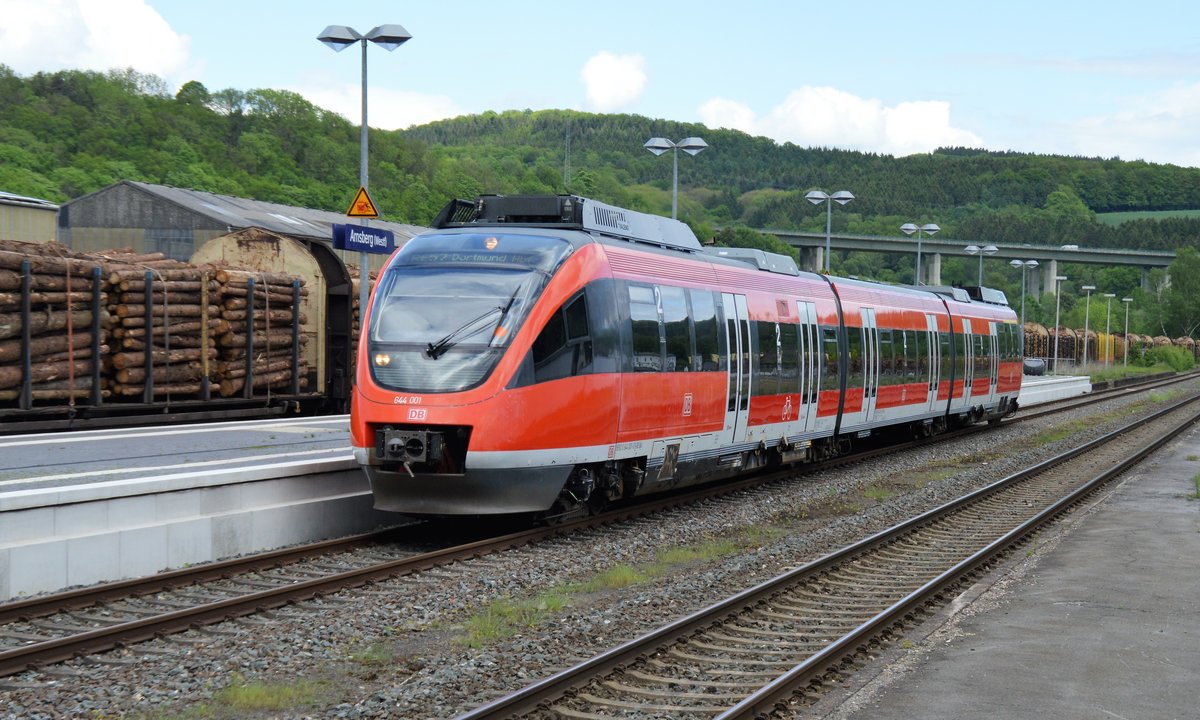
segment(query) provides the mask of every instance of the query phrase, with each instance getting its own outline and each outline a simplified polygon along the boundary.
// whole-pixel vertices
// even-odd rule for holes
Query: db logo
[[[419,420],[424,421],[427,417],[427,410],[423,408],[410,408],[408,412],[408,420]]]
[[[692,393],[686,393],[683,397],[683,407],[682,416],[691,416],[693,407],[693,397]]]

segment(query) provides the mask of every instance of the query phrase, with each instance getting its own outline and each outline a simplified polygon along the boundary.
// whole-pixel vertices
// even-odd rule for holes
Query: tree
[[[1169,267],[1170,284],[1163,293],[1164,305],[1164,328],[1170,337],[1183,336],[1192,337],[1200,326],[1200,252],[1191,247],[1179,248],[1175,259]]]

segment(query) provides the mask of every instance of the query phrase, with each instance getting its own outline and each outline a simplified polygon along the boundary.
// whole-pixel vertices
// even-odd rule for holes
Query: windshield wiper
[[[498,326],[503,321],[521,289],[519,285],[505,304],[501,306],[494,306],[479,316],[465,323],[436,342],[428,343],[425,352],[431,359],[437,359],[455,344],[461,337],[468,337],[478,332],[480,323],[499,312],[499,318],[493,328]]]

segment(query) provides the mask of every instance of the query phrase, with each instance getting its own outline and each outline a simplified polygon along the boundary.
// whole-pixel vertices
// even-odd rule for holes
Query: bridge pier
[[[936,286],[942,284],[941,277],[942,253],[932,253],[925,256],[928,262],[923,262],[922,272],[926,277],[925,285],[931,285]]]

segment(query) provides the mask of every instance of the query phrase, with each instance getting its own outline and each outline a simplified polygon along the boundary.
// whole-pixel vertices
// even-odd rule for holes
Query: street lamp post
[[[1055,290],[1056,302],[1055,325],[1055,337],[1053,359],[1053,373],[1057,374],[1058,349],[1061,338],[1059,331],[1060,303],[1061,293],[1061,282],[1067,280],[1067,276],[1055,276]]]
[[[815,205],[825,202],[827,206],[826,240],[825,249],[825,273],[829,275],[831,258],[831,217],[832,201],[844,205],[856,198],[850,191],[841,190],[830,194],[820,190],[812,190],[807,193],[805,197],[811,203]]]
[[[1088,360],[1089,319],[1090,307],[1090,292],[1096,289],[1094,285],[1083,285],[1080,289],[1086,291],[1085,310],[1085,329],[1083,351],[1083,363],[1087,364]]]
[[[1110,337],[1111,300],[1116,296],[1114,293],[1105,293],[1104,296],[1106,299],[1106,337]],[[1105,352],[1105,367],[1107,368],[1109,364],[1109,352]],[[1111,340],[1107,340],[1106,349],[1111,348]]]
[[[1020,268],[1022,281],[1021,292],[1021,321],[1022,333],[1025,323],[1025,306],[1026,284],[1026,270],[1038,267],[1039,263],[1035,260],[1029,260],[1023,261],[1015,259],[1009,262],[1011,266]]]
[[[1127,367],[1129,343],[1128,332],[1129,306],[1133,299],[1128,297],[1120,299],[1125,306],[1125,321],[1124,354],[1124,359],[1123,364]]]
[[[368,42],[374,43],[391,52],[410,39],[411,35],[400,24],[388,24],[375,27],[364,36],[350,27],[341,25],[327,26],[317,38],[322,43],[338,52],[356,43],[362,43],[361,75],[361,111],[360,146],[360,184],[364,189],[368,188],[368,141],[367,46]],[[369,296],[369,253],[363,250],[360,254],[360,314],[365,314]]]
[[[906,223],[899,228],[906,234],[910,236],[916,233],[917,243],[915,277],[914,284],[919,286],[924,284],[921,278],[921,236],[922,230],[926,235],[931,236],[940,231],[940,227],[936,224],[928,223],[918,227],[915,223]]]
[[[678,150],[682,149],[690,155],[695,156],[709,146],[704,140],[698,137],[688,137],[676,143],[662,137],[653,137],[645,143],[644,147],[657,157],[669,150],[673,151],[672,216],[672,220],[677,218],[678,174]]]
[[[982,288],[983,268],[983,259],[985,255],[992,255],[999,251],[996,246],[988,244],[982,247],[975,245],[970,245],[964,248],[964,252],[970,255],[979,255],[979,267],[977,284]]]

